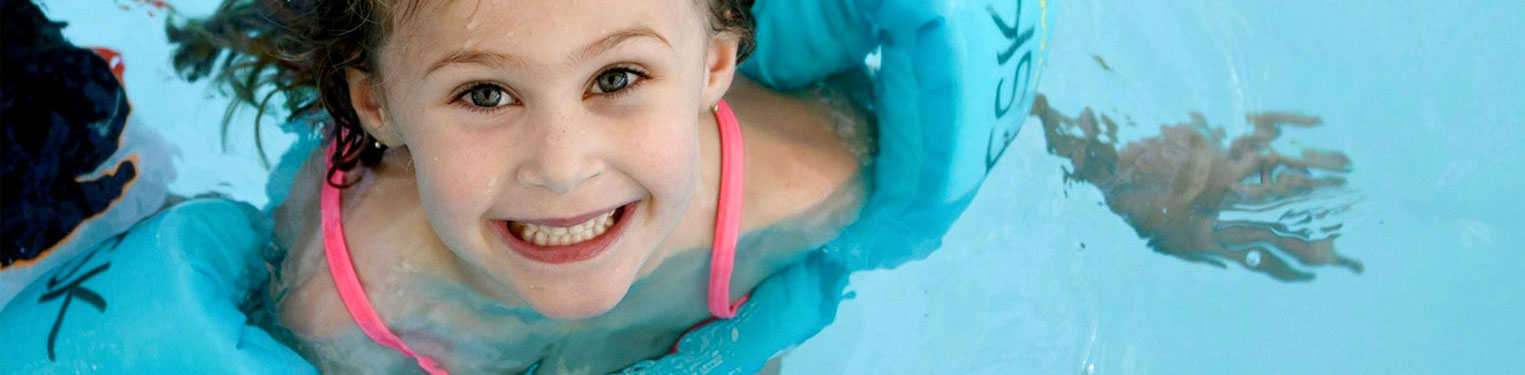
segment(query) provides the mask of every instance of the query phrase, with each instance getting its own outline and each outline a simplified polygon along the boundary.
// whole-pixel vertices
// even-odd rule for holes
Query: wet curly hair
[[[169,24],[167,31],[169,41],[177,46],[172,62],[179,75],[191,81],[210,77],[229,90],[236,100],[229,108],[230,112],[240,105],[254,106],[262,115],[275,94],[282,95],[289,122],[323,112],[331,122],[326,128],[328,138],[336,143],[337,151],[329,156],[328,183],[338,187],[349,186],[354,181],[335,183],[332,178],[336,173],[379,162],[384,149],[361,126],[356,112],[351,105],[345,72],[349,67],[368,72],[376,65],[377,53],[397,20],[404,19],[417,8],[422,0],[226,0],[212,16]],[[751,10],[752,0],[693,0],[708,3],[712,32],[732,32],[740,38],[737,58],[744,59],[752,50],[755,25]]]

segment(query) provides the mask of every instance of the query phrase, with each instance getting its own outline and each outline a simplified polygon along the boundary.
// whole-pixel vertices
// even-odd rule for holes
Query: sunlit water
[[[1426,374],[1518,372],[1525,354],[1525,237],[1525,204],[1518,196],[1525,186],[1525,36],[1525,3],[1506,1],[1399,2],[1371,0],[1289,3],[1282,1],[1115,1],[1055,1],[1049,54],[1039,89],[1056,111],[1075,117],[1087,108],[1118,121],[1118,145],[1159,135],[1161,125],[1189,122],[1194,111],[1231,138],[1252,133],[1246,114],[1285,111],[1319,117],[1320,127],[1286,129],[1271,147],[1290,154],[1307,149],[1341,151],[1352,163],[1343,183],[1311,208],[1347,207],[1320,219],[1340,227],[1332,245],[1342,255],[1362,263],[1361,273],[1345,267],[1293,265],[1315,277],[1306,281],[1283,281],[1231,262],[1223,269],[1158,252],[1106,204],[1107,197],[1090,183],[1067,181],[1068,160],[1049,154],[1038,118],[1031,118],[962,219],[930,258],[889,270],[855,274],[835,324],[788,354],[782,365],[786,374],[919,374]],[[147,2],[119,0],[108,5],[47,1],[49,15],[75,24],[64,31],[76,44],[120,49],[127,68],[126,87],[141,121],[169,135],[180,150],[174,190],[183,194],[214,192],[263,205],[263,166],[251,141],[253,114],[236,116],[225,148],[218,137],[224,102],[204,83],[190,84],[173,78],[163,37],[164,11]],[[283,145],[290,139],[270,125],[261,134],[268,148]],[[181,13],[206,14],[215,3],[175,3]]]

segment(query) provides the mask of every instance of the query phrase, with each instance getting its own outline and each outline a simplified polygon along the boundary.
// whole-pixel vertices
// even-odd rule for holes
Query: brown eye
[[[594,84],[595,93],[611,93],[616,92],[625,88],[629,85],[633,73],[622,69],[607,70],[596,78]]]
[[[467,99],[472,105],[480,107],[496,107],[506,104],[504,100],[505,96],[502,89],[491,85],[483,85],[471,89],[465,93]]]

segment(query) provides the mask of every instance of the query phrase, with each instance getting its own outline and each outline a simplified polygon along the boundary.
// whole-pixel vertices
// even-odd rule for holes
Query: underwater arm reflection
[[[1161,126],[1160,134],[1128,143],[1118,149],[1117,123],[1105,115],[1098,117],[1089,108],[1073,119],[1050,107],[1045,95],[1038,95],[1031,112],[1041,120],[1048,153],[1068,159],[1071,168],[1065,172],[1066,182],[1083,182],[1099,188],[1109,209],[1123,218],[1156,251],[1190,261],[1224,267],[1229,261],[1285,281],[1310,281],[1314,275],[1289,263],[1292,259],[1304,266],[1336,265],[1361,273],[1361,262],[1339,255],[1332,246],[1340,225],[1327,225],[1314,229],[1297,229],[1348,209],[1349,204],[1298,210],[1289,206],[1315,199],[1314,192],[1343,186],[1352,164],[1342,152],[1306,150],[1298,158],[1280,154],[1270,146],[1284,127],[1317,127],[1318,118],[1294,113],[1271,112],[1248,115],[1255,132],[1235,138],[1225,150],[1223,129],[1210,127],[1203,116],[1194,112],[1190,122]],[[1261,213],[1274,210],[1284,210],[1277,220],[1226,219],[1224,213]]]

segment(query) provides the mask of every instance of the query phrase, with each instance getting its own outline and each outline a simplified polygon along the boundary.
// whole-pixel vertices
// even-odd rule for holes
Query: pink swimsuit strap
[[[743,148],[739,124],[727,103],[722,100],[717,103],[715,113],[719,129],[721,150],[721,171],[708,292],[708,309],[717,318],[733,318],[746,296],[732,303],[729,299],[729,285],[733,267],[735,248],[740,233],[741,207],[743,188]],[[364,290],[353,265],[342,226],[341,191],[325,182],[321,187],[320,200],[321,222],[325,255],[341,301],[352,318],[363,332],[374,341],[415,360],[420,368],[430,375],[449,374],[433,359],[416,353],[388,328],[376,312]],[[339,181],[345,181],[345,173],[339,170],[335,175]],[[327,150],[331,155],[335,150],[331,144]]]
[[[398,351],[402,354],[415,360],[420,368],[430,375],[444,375],[448,373],[433,359],[416,353],[388,328],[376,312],[364,290],[353,265],[342,226],[341,199],[341,192],[326,181],[322,184],[320,198],[321,222],[325,254],[340,300],[354,321],[364,333],[375,342]],[[345,173],[338,170],[335,174],[339,181],[345,181]],[[331,145],[327,150],[331,154],[335,151]]]
[[[724,100],[719,100],[715,112],[720,136],[721,156],[719,191],[711,259],[708,300],[709,311],[716,317],[728,319],[735,316],[740,306],[746,299],[745,295],[734,303],[730,303],[729,288],[734,262],[735,248],[739,238],[741,222],[741,211],[743,198],[744,152],[742,137],[739,124],[732,110]]]

